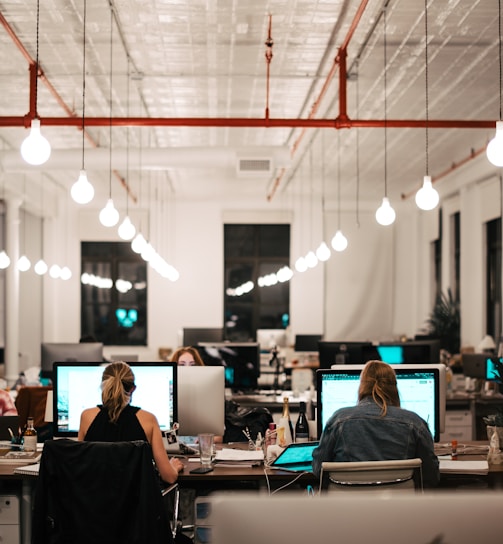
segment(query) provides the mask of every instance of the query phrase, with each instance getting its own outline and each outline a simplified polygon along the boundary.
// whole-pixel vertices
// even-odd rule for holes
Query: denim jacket
[[[371,397],[363,398],[357,406],[339,409],[330,417],[322,434],[319,446],[313,451],[313,472],[319,477],[323,461],[360,461],[406,459],[418,457],[422,459],[423,486],[428,487],[437,486],[439,479],[439,461],[434,452],[433,440],[426,422],[415,413],[398,407],[390,406],[385,416],[381,416],[381,408]]]

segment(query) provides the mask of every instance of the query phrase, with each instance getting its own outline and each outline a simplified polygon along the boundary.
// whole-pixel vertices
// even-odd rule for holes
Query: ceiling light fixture
[[[498,41],[499,63],[499,121],[496,122],[496,136],[487,144],[486,152],[488,160],[494,165],[498,167],[503,167],[503,132],[502,109],[502,45],[501,22],[501,0],[498,0]]]
[[[337,230],[331,242],[333,249],[338,252],[342,252],[346,249],[348,245],[348,241],[342,232],[340,226],[341,222],[340,218],[341,214],[341,193],[340,188],[341,184],[340,175],[340,159],[341,155],[340,150],[340,133],[337,129],[337,144],[338,150],[337,167],[337,171],[338,211],[338,225]]]
[[[105,206],[100,212],[99,219],[102,225],[106,227],[113,227],[119,222],[119,214],[114,205],[112,197],[112,72],[113,48],[112,44],[113,26],[113,10],[111,6],[110,12],[111,16],[110,21],[110,88],[109,92],[110,110],[109,139],[109,197]]]
[[[31,262],[24,253],[18,260],[16,264],[16,268],[21,272],[25,272],[29,270],[31,266]],[[23,249],[26,249],[26,211],[23,207]],[[26,194],[24,190],[24,195]]]
[[[86,65],[85,61],[86,41],[86,7],[87,1],[84,0],[83,11],[83,62],[82,85],[82,168],[81,168],[78,180],[71,186],[71,193],[72,199],[79,204],[88,204],[94,197],[94,188],[88,180],[85,168],[85,150],[84,146],[85,142],[85,86],[86,80],[85,75]]]
[[[39,24],[40,0],[37,0],[36,38],[36,58],[34,83],[35,105],[34,117],[31,122],[30,134],[24,140],[21,145],[20,150],[21,156],[28,164],[35,165],[39,165],[43,164],[49,159],[51,152],[51,147],[49,142],[42,134],[40,128],[40,121],[37,110],[37,97],[39,70]]]
[[[422,186],[417,192],[415,197],[416,205],[421,209],[427,211],[433,210],[438,205],[439,199],[438,191],[433,187],[431,177],[429,174],[429,106],[428,85],[428,15],[427,4],[428,0],[425,0],[425,12],[424,16],[425,22],[425,115],[426,119],[425,136],[425,148],[426,174],[424,177]]]
[[[386,39],[386,5],[384,5],[383,10],[384,40],[384,176],[385,194],[382,200],[382,203],[376,212],[375,216],[378,223],[384,226],[391,225],[395,220],[396,214],[390,203],[389,199],[387,196],[387,63],[386,48],[387,44]]]
[[[136,229],[129,217],[129,191],[126,191],[126,216],[118,229],[119,237],[124,240],[129,241],[133,239],[136,233]],[[130,130],[127,126],[126,131],[127,144],[126,147],[126,175],[127,181],[129,184],[129,140]],[[129,73],[130,71],[129,58],[128,58],[127,81],[127,115],[129,119],[129,110],[130,94],[129,89],[130,77]]]

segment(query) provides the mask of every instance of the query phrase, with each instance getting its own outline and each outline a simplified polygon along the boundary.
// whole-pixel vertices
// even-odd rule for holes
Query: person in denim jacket
[[[319,477],[322,462],[331,461],[344,462],[421,458],[423,482],[424,487],[435,487],[438,483],[440,475],[438,458],[435,454],[432,435],[425,421],[415,413],[401,408],[395,372],[389,364],[378,361],[368,361],[361,372],[357,406],[339,409],[329,419],[322,434],[319,446],[313,451],[313,473]]]

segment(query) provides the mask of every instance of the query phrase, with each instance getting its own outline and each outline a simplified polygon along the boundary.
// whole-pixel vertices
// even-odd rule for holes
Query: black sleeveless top
[[[127,405],[121,413],[116,424],[109,421],[107,410],[101,405],[99,405],[100,410],[88,429],[84,438],[85,441],[109,442],[142,440],[147,441],[146,435],[136,415],[140,408]]]

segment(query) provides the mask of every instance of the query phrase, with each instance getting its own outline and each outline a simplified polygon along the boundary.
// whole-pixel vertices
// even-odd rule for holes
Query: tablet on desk
[[[313,442],[299,443],[293,443],[286,447],[276,459],[271,463],[270,468],[280,469],[295,472],[312,472],[312,457],[314,449],[318,447],[320,441],[311,441]]]

